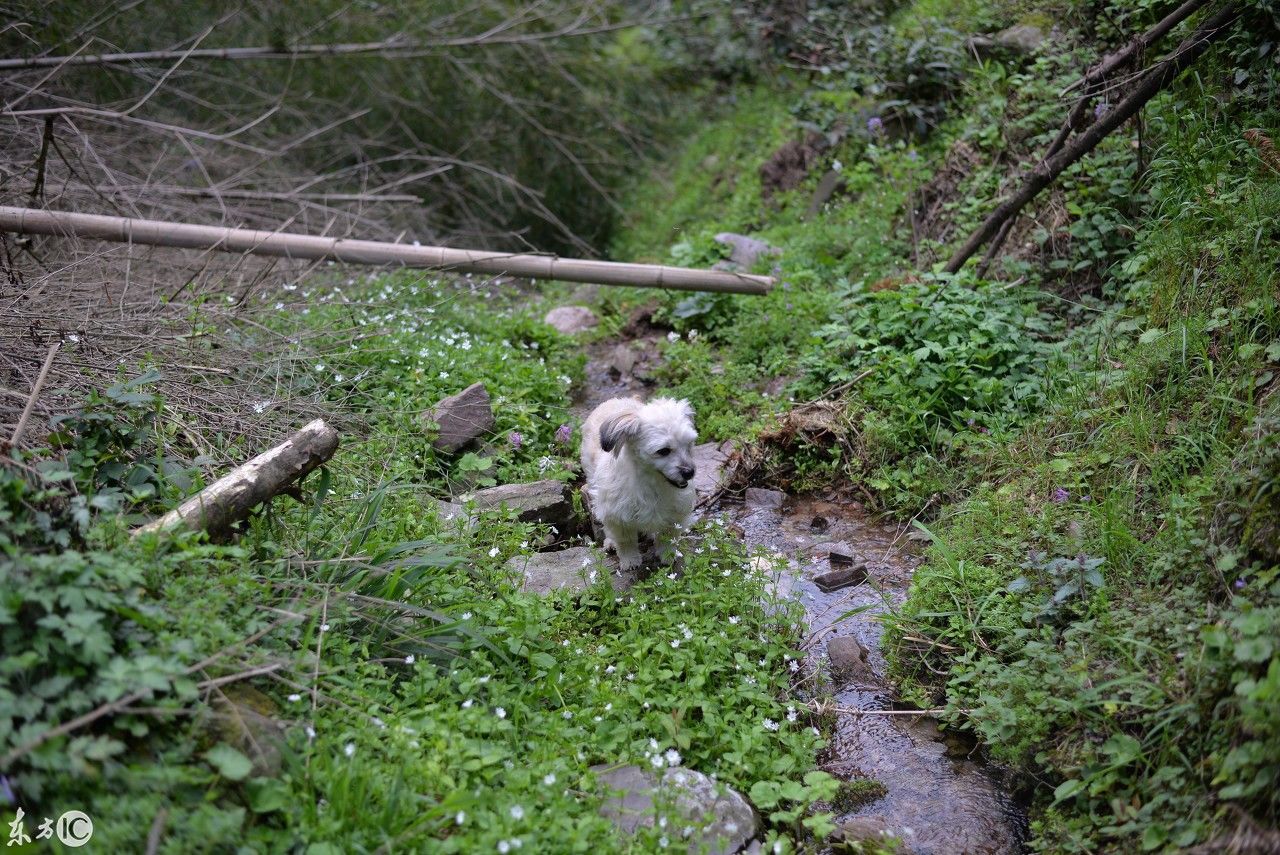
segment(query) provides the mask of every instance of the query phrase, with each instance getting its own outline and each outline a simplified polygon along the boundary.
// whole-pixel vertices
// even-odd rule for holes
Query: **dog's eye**
[[[673,449],[666,447],[656,450],[656,455],[660,457],[664,457],[670,455]]]

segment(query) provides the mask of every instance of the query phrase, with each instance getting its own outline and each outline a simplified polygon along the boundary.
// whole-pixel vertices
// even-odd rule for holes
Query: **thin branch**
[[[61,342],[55,342],[48,350],[46,357],[12,435],[6,444],[6,449],[17,446],[22,436],[29,418],[61,345]]]
[[[1243,8],[1240,3],[1229,3],[1204,23],[1168,57],[1156,63],[1144,72],[1131,92],[1070,144],[1053,157],[1038,164],[1026,177],[1020,189],[998,206],[945,265],[944,271],[956,273],[979,247],[998,233],[1007,220],[1017,215],[1026,204],[1048,186],[1067,168],[1095,148],[1101,140],[1133,116],[1153,97],[1168,85],[1201,56],[1211,43],[1221,37],[1242,14]]]
[[[558,39],[608,33],[645,24],[660,24],[686,20],[686,15],[664,18],[619,22],[588,27],[580,26],[581,18],[570,25],[543,33],[501,34],[506,26],[478,35],[426,40],[409,40],[402,33],[377,42],[330,44],[308,44],[282,48],[277,46],[256,46],[183,50],[159,50],[86,55],[50,56],[0,59],[0,71],[54,67],[72,67],[161,62],[186,59],[229,60],[293,60],[324,57],[377,55],[399,58],[413,58],[445,48],[497,45],[527,44]]]

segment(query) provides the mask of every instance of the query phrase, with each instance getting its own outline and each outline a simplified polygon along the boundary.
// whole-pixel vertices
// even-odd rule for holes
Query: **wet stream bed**
[[[740,528],[749,547],[766,549],[784,558],[787,566],[777,582],[779,592],[799,600],[804,608],[810,642],[805,672],[810,683],[819,669],[829,675],[836,711],[828,745],[818,757],[819,766],[841,780],[871,778],[885,786],[885,795],[850,811],[835,811],[838,824],[861,818],[854,826],[871,833],[880,828],[901,838],[906,850],[921,855],[952,853],[991,855],[1020,852],[1024,821],[1020,807],[999,785],[998,776],[979,761],[971,745],[940,730],[934,718],[915,714],[865,715],[850,711],[900,712],[892,685],[884,678],[886,665],[881,648],[882,615],[903,601],[917,561],[905,532],[874,523],[856,503],[839,503],[803,497],[787,499],[781,508],[732,504],[721,509]],[[867,581],[827,593],[820,589],[814,579],[833,570],[829,554],[833,550],[867,566]],[[863,662],[852,656],[854,667],[833,671],[827,653],[833,639],[854,638],[859,644],[835,643],[867,654]]]

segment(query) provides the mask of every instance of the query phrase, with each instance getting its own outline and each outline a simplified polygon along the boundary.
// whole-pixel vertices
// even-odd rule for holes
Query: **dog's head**
[[[687,401],[660,398],[643,405],[636,401],[635,405],[613,416],[601,425],[600,440],[603,451],[617,453],[625,446],[640,465],[650,467],[676,488],[685,488],[696,473],[692,450],[698,434],[693,423],[693,410]]]

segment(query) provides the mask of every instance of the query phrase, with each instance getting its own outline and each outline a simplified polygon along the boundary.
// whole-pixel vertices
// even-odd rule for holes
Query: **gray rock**
[[[818,588],[825,593],[829,593],[864,582],[868,578],[868,573],[865,563],[854,566],[842,566],[814,577],[814,581]]]
[[[594,312],[585,306],[570,305],[555,308],[548,312],[543,321],[553,327],[563,334],[570,335],[590,330],[598,325],[598,320]]]
[[[573,520],[573,508],[568,485],[562,482],[549,479],[535,482],[502,485],[478,491],[472,497],[477,509],[481,511],[504,507],[515,510],[520,522],[539,522],[562,527]]]
[[[617,374],[623,380],[629,379],[638,360],[636,352],[628,344],[618,344],[611,351],[607,360],[607,364],[610,371]]]
[[[748,509],[757,510],[780,510],[787,497],[785,493],[778,491],[761,488],[748,488],[746,492],[745,501]]]
[[[981,58],[990,58],[998,54],[1007,54],[1027,55],[1038,49],[1045,42],[1045,34],[1037,26],[1026,24],[1018,24],[1005,29],[993,35],[979,35],[971,37],[967,40],[967,48]]]
[[[1005,29],[995,35],[994,40],[998,45],[1007,49],[1023,53],[1031,53],[1041,46],[1046,38],[1044,32],[1038,27],[1028,24],[1018,24]]]
[[[616,560],[601,557],[587,547],[573,547],[568,549],[552,552],[535,553],[528,556],[515,556],[508,560],[507,568],[522,575],[521,590],[530,593],[545,595],[557,590],[584,591],[602,577],[607,578],[615,591],[623,591],[631,587],[639,578],[633,573],[622,575],[617,571]]]
[[[842,844],[881,843],[888,837],[894,836],[888,824],[882,817],[877,816],[853,817],[841,823],[833,834],[833,838]]]
[[[438,434],[433,443],[437,449],[448,452],[456,451],[477,438],[494,429],[495,421],[488,392],[483,384],[476,383],[457,394],[443,399],[424,415],[425,420],[439,424]]]
[[[730,248],[729,261],[748,269],[754,266],[761,257],[781,255],[781,250],[761,240],[733,233],[725,233],[716,234],[714,240]]]
[[[828,640],[827,653],[834,675],[841,679],[870,680],[874,679],[874,674],[869,663],[869,653],[858,639],[852,636],[839,636]]]
[[[727,441],[722,443],[706,443],[695,446],[693,450],[694,463],[697,470],[693,483],[696,492],[700,495],[712,494],[723,485],[726,476],[725,466],[733,451],[732,443]]]
[[[638,828],[652,826],[661,812],[683,824],[694,824],[698,830],[690,837],[688,851],[725,855],[738,852],[753,838],[759,826],[759,819],[749,801],[740,793],[696,771],[680,767],[668,768],[659,778],[653,773],[634,765],[612,766],[604,764],[592,767],[598,781],[613,794],[601,807],[601,814],[627,833],[634,833]]]
[[[438,522],[446,526],[464,525],[468,528],[472,527],[475,521],[470,516],[466,508],[459,504],[442,500],[436,499],[434,500]]]

